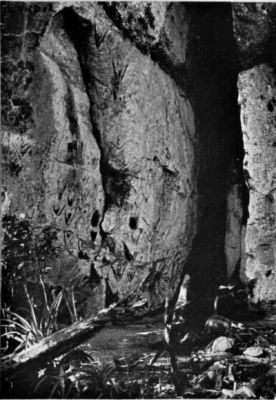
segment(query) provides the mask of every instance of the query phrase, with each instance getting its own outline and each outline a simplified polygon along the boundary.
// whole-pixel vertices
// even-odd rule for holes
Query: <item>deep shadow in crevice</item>
[[[94,85],[93,70],[92,72],[89,63],[88,58],[93,56],[94,51],[93,47],[94,35],[94,27],[91,21],[79,16],[71,7],[66,7],[58,14],[61,19],[62,17],[63,24],[63,28],[66,33],[70,39],[77,53],[83,79],[87,94],[91,102],[91,91],[93,91]],[[96,140],[98,145],[101,150],[101,139],[99,135],[99,131],[97,130],[93,130],[93,134]],[[92,120],[92,126],[93,124],[93,118]]]
[[[124,252],[125,257],[128,262],[129,260],[129,262],[133,260],[133,256],[130,251],[128,247],[125,243],[126,242],[123,242]]]
[[[231,165],[235,167],[235,180],[241,187],[244,211],[244,223],[247,219],[248,197],[247,189],[244,182],[242,163],[244,154],[241,128],[240,126],[237,85],[239,63],[236,45],[233,34],[231,4],[192,3],[186,5],[191,17],[190,38],[188,56],[189,96],[195,115],[196,132],[198,144],[196,148],[199,172],[198,179],[198,192],[199,196],[198,211],[198,228],[186,269],[191,273],[191,292],[195,297],[214,294],[217,286],[227,281],[225,254],[224,253],[226,222],[226,205],[229,177],[234,171],[230,171]]]
[[[113,292],[110,286],[108,278],[105,279],[106,285],[105,303],[105,307],[108,307],[112,304],[118,302],[119,299],[118,294]]]
[[[93,107],[98,100],[96,95],[95,72],[93,69],[93,58],[99,57],[96,53],[98,50],[95,41],[95,26],[88,20],[76,14],[72,8],[69,7],[62,10],[63,23],[64,29],[72,42],[77,52],[82,74],[83,80],[90,103],[90,116],[93,129],[93,135],[99,147],[101,153],[100,164],[100,169],[105,197],[104,214],[110,206],[115,205],[121,207],[126,197],[130,191],[131,187],[128,181],[127,171],[119,171],[113,168],[108,161],[104,147],[101,138],[102,134],[94,118]]]

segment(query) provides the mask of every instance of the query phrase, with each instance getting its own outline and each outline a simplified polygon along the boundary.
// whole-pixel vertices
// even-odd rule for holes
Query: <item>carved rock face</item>
[[[275,86],[272,68],[275,33],[275,6],[259,4],[187,5],[183,3],[132,3],[60,2],[56,3],[4,3],[1,7],[3,11],[2,116],[2,181],[6,215],[26,219],[35,238],[51,228],[51,250],[42,260],[50,269],[48,278],[52,284],[78,288],[84,314],[89,314],[127,295],[147,297],[152,307],[163,302],[166,294],[174,291],[183,273],[189,271],[193,296],[202,298],[239,269],[246,280],[257,279],[254,300],[275,300],[275,178],[273,174],[275,138]],[[267,63],[242,72],[239,79],[239,100],[241,107],[241,123],[240,127],[236,87],[238,71],[262,63]],[[245,156],[242,172],[243,149]]]
[[[13,214],[25,213],[33,225],[50,225],[55,227],[58,239],[53,245],[58,249],[58,256],[51,260],[50,281],[54,284],[74,285],[74,275],[78,269],[90,279],[91,291],[86,312],[96,311],[112,300],[131,294],[144,294],[153,304],[162,302],[166,293],[178,283],[181,267],[187,258],[196,227],[196,209],[194,139],[195,133],[193,111],[181,88],[147,55],[142,53],[127,39],[123,39],[117,28],[107,16],[102,6],[93,3],[70,6],[59,3],[48,18],[47,27],[39,36],[39,43],[28,51],[27,56],[33,61],[33,82],[28,91],[32,124],[19,133],[30,142],[34,152],[27,156],[21,155],[21,171],[12,181],[6,174],[6,187],[15,196],[10,209]],[[185,18],[184,6],[181,14],[161,4],[145,9],[141,8],[140,22],[148,25],[149,31],[157,38],[147,37],[140,39],[154,46],[167,33],[173,44],[171,53],[166,49],[172,65],[184,63],[186,42],[180,42],[186,34],[178,30],[176,36],[172,36],[175,15],[176,23]],[[17,135],[17,128],[6,125],[12,136]],[[40,11],[31,17],[34,25]],[[184,51],[179,59],[179,47]],[[71,281],[66,278],[72,270]],[[24,182],[21,192],[19,182]],[[130,6],[127,13],[133,14]]]

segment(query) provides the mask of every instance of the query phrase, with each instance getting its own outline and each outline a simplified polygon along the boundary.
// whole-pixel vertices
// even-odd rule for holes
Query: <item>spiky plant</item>
[[[45,307],[40,318],[37,314],[34,300],[30,297],[26,284],[24,288],[28,304],[27,316],[25,317],[8,309],[3,309],[2,312],[3,317],[1,323],[2,330],[4,331],[1,336],[3,341],[13,341],[15,347],[12,352],[16,353],[38,342],[45,337],[50,335],[58,329],[57,317],[63,294],[61,291],[56,295],[50,305],[45,292]],[[9,346],[5,349],[9,351]]]

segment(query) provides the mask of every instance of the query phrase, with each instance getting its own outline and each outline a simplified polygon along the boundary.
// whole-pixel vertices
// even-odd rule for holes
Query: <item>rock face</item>
[[[13,220],[29,229],[27,237],[32,236],[32,263],[47,270],[46,278],[49,284],[76,290],[77,302],[83,315],[87,315],[125,296],[146,297],[152,307],[163,303],[166,295],[172,294],[186,272],[190,274],[193,297],[210,296],[218,285],[230,279],[256,280],[254,302],[275,300],[275,179],[273,168],[275,164],[275,75],[271,66],[275,65],[275,4],[197,4],[153,2],[83,2],[27,3],[2,2],[2,189],[4,224]],[[46,248],[41,245],[41,236],[48,238]],[[7,267],[13,268],[17,260]]]
[[[254,301],[266,301],[275,300],[276,286],[276,277],[275,258],[276,244],[275,240],[276,228],[275,222],[276,216],[275,200],[276,196],[276,154],[275,150],[276,142],[276,78],[273,69],[267,65],[262,64],[239,74],[239,101],[241,108],[241,122],[245,152],[244,163],[244,171],[249,191],[249,216],[245,236],[244,271],[249,280],[255,279]]]
[[[100,4],[93,3],[51,5],[22,5],[22,25],[20,33],[13,31],[11,37],[18,42],[18,53],[8,45],[5,53],[6,81],[3,151],[5,155],[3,181],[6,195],[11,198],[9,213],[18,217],[23,214],[34,228],[38,225],[54,227],[58,236],[54,244],[59,254],[47,261],[51,264],[50,281],[57,286],[67,279],[63,277],[72,270],[72,280],[76,269],[90,279],[90,294],[86,300],[86,312],[93,312],[118,298],[131,294],[147,296],[153,305],[163,302],[166,293],[174,289],[180,278],[180,271],[189,253],[196,226],[196,196],[194,142],[195,132],[193,110],[183,91],[167,73],[146,54],[142,53],[129,39],[123,37]],[[165,37],[167,45],[164,49],[172,67],[185,64],[186,38],[185,9],[176,5],[167,10],[168,5],[161,4],[127,6],[119,5],[114,15],[128,21],[127,30],[137,29],[140,24],[131,22],[134,15],[148,31],[137,36],[144,47],[161,47]],[[6,29],[11,33],[9,24],[18,9],[6,4]],[[38,42],[26,47],[26,37],[34,34]],[[26,80],[25,86],[18,82],[9,83],[9,77]],[[16,172],[10,172],[10,157],[14,158]],[[28,112],[22,114],[23,101]],[[10,122],[14,114],[15,123]]]
[[[243,169],[243,184],[238,186],[234,184],[231,188],[228,199],[228,229],[226,233],[226,251],[229,271],[234,271],[236,265],[240,266],[240,276],[244,282],[252,281],[254,285],[252,296],[253,301],[267,303],[276,299],[275,280],[275,199],[274,195],[275,187],[275,150],[273,144],[275,140],[275,81],[276,7],[274,3],[257,3],[253,4],[234,3],[233,8],[233,20],[234,34],[239,52],[240,72],[238,82],[238,101],[240,105],[240,116],[244,150]]]

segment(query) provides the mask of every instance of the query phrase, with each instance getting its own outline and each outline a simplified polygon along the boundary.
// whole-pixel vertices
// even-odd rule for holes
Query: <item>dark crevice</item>
[[[63,27],[65,31],[70,39],[77,53],[78,59],[82,74],[83,81],[85,86],[88,97],[91,102],[91,96],[90,91],[93,80],[90,75],[94,72],[89,70],[90,68],[87,62],[87,59],[90,53],[93,57],[93,49],[91,49],[91,37],[93,37],[94,28],[91,22],[83,18],[76,14],[72,8],[68,7],[63,9],[60,13],[63,18]],[[102,147],[101,142],[100,133],[95,124],[93,120],[92,110],[90,109],[92,128],[93,126],[93,134],[102,154]]]
[[[101,278],[97,271],[96,271],[93,261],[90,266],[90,277],[89,277],[91,284],[95,285],[96,287],[99,283],[100,285]]]
[[[96,123],[93,120],[93,113],[91,109],[91,117],[94,135],[98,140],[98,144],[101,152],[100,165],[100,172],[102,177],[102,181],[105,194],[104,214],[112,205],[115,205],[121,207],[125,199],[130,191],[131,187],[128,181],[127,171],[122,172],[115,169],[110,165],[105,155],[105,151],[100,144],[100,139],[101,135]]]
[[[67,146],[67,155],[65,161],[65,163],[72,164],[70,165],[77,164],[83,164],[83,155],[82,157],[83,151],[83,144],[81,141],[77,140],[73,140],[73,141],[68,143]]]
[[[91,37],[95,41],[95,29],[90,21],[80,17],[74,12],[72,8],[65,8],[62,12],[64,29],[72,42],[76,50],[82,74],[83,81],[85,86],[87,95],[90,101],[90,113],[91,123],[93,130],[93,135],[96,141],[100,151],[100,170],[105,197],[102,217],[97,223],[99,223],[99,233],[104,243],[107,242],[107,236],[103,230],[102,225],[101,225],[104,218],[104,214],[113,202],[112,198],[107,189],[109,180],[107,176],[113,175],[107,173],[108,169],[108,165],[105,159],[101,138],[101,133],[94,118],[92,106],[94,101],[92,93],[95,89],[93,83],[94,81],[93,72],[89,66],[89,61],[88,63],[89,55],[93,57],[93,47],[91,50]],[[95,241],[97,233],[92,231],[90,234],[92,242]],[[91,225],[96,224],[96,221],[92,216]]]
[[[94,227],[96,227],[98,224],[100,218],[100,214],[98,210],[96,210],[93,214],[92,218],[91,219],[91,225]]]
[[[226,210],[227,192],[229,188],[229,181],[239,183],[244,211],[243,223],[246,223],[248,215],[248,191],[244,181],[242,164],[244,155],[242,136],[239,117],[240,113],[237,101],[237,83],[239,68],[238,54],[233,33],[231,4],[212,4],[192,3],[186,5],[191,17],[190,33],[188,55],[188,79],[190,83],[188,96],[192,104],[195,116],[197,141],[197,155],[199,172],[198,177],[198,228],[186,269],[191,272],[192,279],[191,284],[192,292],[195,297],[213,294],[217,286],[227,280],[226,262],[224,251],[226,223]]]
[[[129,260],[129,262],[133,260],[133,256],[130,251],[127,245],[123,242],[124,252],[125,257],[128,262]]]
[[[90,259],[87,253],[81,250],[78,252],[78,258],[81,259],[88,260]]]
[[[94,72],[90,62],[96,50],[95,35],[95,28],[91,23],[91,22],[79,16],[70,8],[67,8],[62,11],[64,28],[65,31],[71,40],[77,52],[82,73],[83,81],[85,85],[87,94],[90,101],[90,116],[93,129],[93,134],[99,147],[101,155],[100,162],[100,169],[105,196],[104,213],[111,205],[122,206],[125,199],[129,192],[131,187],[128,182],[127,171],[121,172],[111,167],[106,157],[101,138],[101,133],[94,117],[93,106],[97,101],[95,97],[95,78],[93,74]],[[100,225],[100,232],[102,236],[104,234]]]
[[[268,270],[265,274],[265,275],[268,279],[269,275],[270,277],[272,273],[272,270]]]
[[[93,243],[95,241],[97,236],[97,232],[93,231],[90,232],[91,240]]]
[[[270,100],[267,105],[267,108],[269,112],[273,112],[274,111],[274,107],[272,102]]]
[[[76,119],[76,114],[74,101],[71,89],[70,88],[68,84],[67,86],[67,94],[65,99],[65,103],[66,115],[68,119],[69,123],[69,128],[73,138],[76,140],[80,138],[78,123]]]
[[[100,165],[100,172],[102,177],[102,181],[105,195],[105,202],[103,212],[104,213],[113,205],[121,207],[131,188],[130,184],[128,182],[127,171],[122,172],[117,170],[110,166],[109,162],[105,156],[105,152],[100,144],[100,139],[101,135],[96,123],[93,120],[93,114],[91,109],[91,118],[93,129],[94,136],[99,139],[97,141],[101,152]]]
[[[108,278],[105,279],[106,283],[106,287],[105,302],[105,307],[107,307],[114,303],[118,302],[119,298],[117,293],[113,293],[113,292],[110,286]]]

